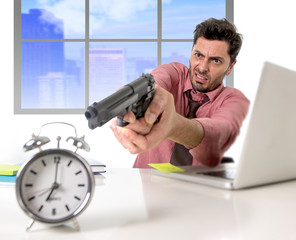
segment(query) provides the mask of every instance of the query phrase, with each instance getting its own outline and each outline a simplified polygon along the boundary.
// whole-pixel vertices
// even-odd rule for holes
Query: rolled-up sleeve
[[[241,126],[248,112],[250,101],[238,90],[232,88],[220,94],[213,104],[213,106],[207,117],[199,117],[193,120],[199,121],[203,127],[204,131],[204,137],[201,143],[197,147],[190,149],[190,152],[193,157],[193,165],[202,164],[208,166],[213,167],[219,164],[225,152],[231,145],[239,134]]]

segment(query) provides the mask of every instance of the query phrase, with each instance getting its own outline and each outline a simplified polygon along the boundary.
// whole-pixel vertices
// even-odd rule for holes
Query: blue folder
[[[5,183],[15,183],[16,179],[16,176],[2,175],[0,175],[0,184]]]

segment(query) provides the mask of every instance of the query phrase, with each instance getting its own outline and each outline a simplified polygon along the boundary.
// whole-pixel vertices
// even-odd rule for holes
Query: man
[[[196,26],[194,33],[193,47],[190,58],[189,68],[179,63],[173,63],[161,65],[151,72],[156,82],[155,94],[143,118],[136,120],[133,112],[128,112],[123,119],[131,123],[124,128],[117,127],[114,120],[111,128],[119,142],[133,154],[138,154],[134,167],[147,168],[149,163],[165,163],[170,162],[176,165],[204,165],[214,167],[220,163],[224,153],[231,145],[237,136],[242,123],[248,111],[249,101],[238,89],[223,86],[223,79],[230,74],[236,62],[236,58],[240,50],[242,42],[241,35],[236,32],[236,28],[226,20],[209,19]],[[193,118],[188,118],[190,104],[198,102],[199,107],[194,111]]]

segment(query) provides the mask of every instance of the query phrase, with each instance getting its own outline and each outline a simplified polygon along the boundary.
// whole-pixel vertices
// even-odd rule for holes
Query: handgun
[[[124,86],[114,93],[109,96],[98,102],[94,102],[92,105],[88,106],[86,111],[85,116],[88,121],[88,125],[90,129],[94,129],[99,126],[100,127],[116,116],[117,116],[117,125],[122,127],[128,125],[129,123],[123,120],[124,115],[129,111],[132,111],[135,115],[137,119],[143,117],[149,105],[153,98],[155,91],[155,81],[152,74],[143,74],[139,78]]]

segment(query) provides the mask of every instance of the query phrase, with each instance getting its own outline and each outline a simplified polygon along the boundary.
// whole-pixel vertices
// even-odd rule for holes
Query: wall
[[[88,129],[86,120],[80,115],[13,115],[13,109],[13,1],[1,1],[3,11],[0,16],[0,23],[2,34],[0,48],[1,91],[0,98],[1,120],[0,131],[1,135],[0,140],[0,147],[1,155],[0,162],[7,162],[14,163],[21,162],[31,154],[22,152],[22,145],[30,139],[32,133],[38,134],[41,125],[48,122],[55,121],[62,121],[72,123],[77,127],[78,135],[86,135],[86,141],[91,145],[91,152],[86,154],[80,153],[85,156],[91,157],[106,163],[108,167],[131,167],[133,163],[135,156],[130,154],[120,146],[115,139],[107,124],[103,128],[99,128],[93,131]],[[235,68],[235,87],[243,91],[248,98],[252,101],[254,100],[263,62],[268,61],[296,70],[296,63],[294,56],[296,53],[296,47],[295,43],[296,35],[294,23],[293,19],[295,11],[293,0],[284,0],[280,1],[270,0],[259,0],[240,1],[234,0],[234,15],[235,23],[238,29],[244,36],[244,43]],[[248,122],[248,117],[243,126],[240,136],[227,154],[234,157],[238,157],[242,144]]]
[[[235,69],[234,77],[235,81],[235,87],[243,91],[248,98],[253,102],[256,92],[264,61],[268,61],[296,71],[296,63],[294,56],[296,53],[296,44],[295,46],[296,33],[294,30],[295,1],[291,0],[265,0],[255,1],[257,0],[242,1],[234,0],[234,20],[238,29],[244,36],[243,46],[238,59]],[[250,113],[242,126],[241,134],[229,151],[229,155],[238,158],[242,145],[250,115]]]

